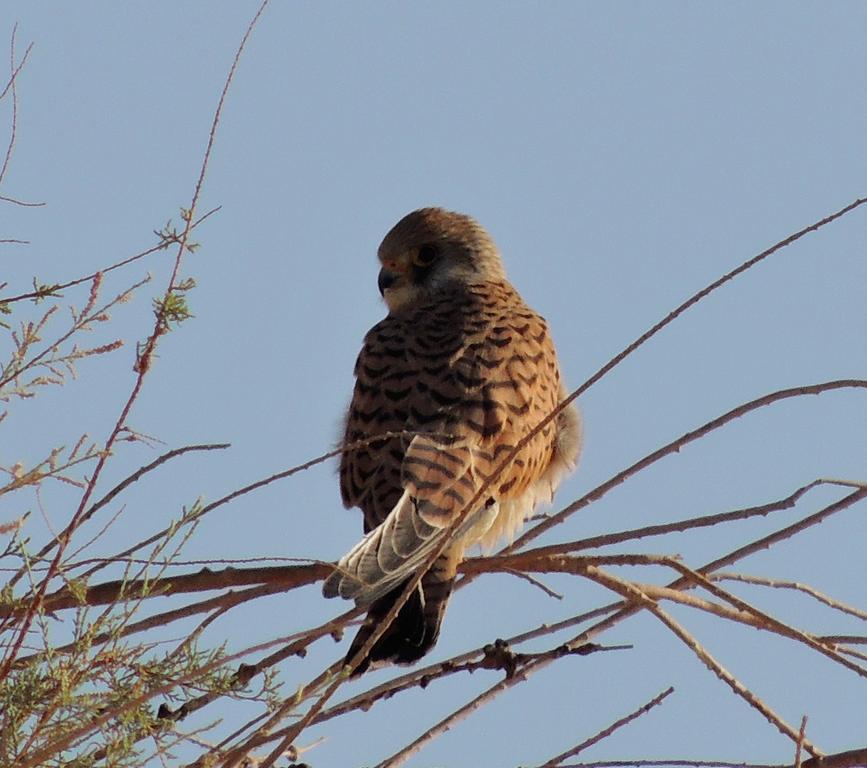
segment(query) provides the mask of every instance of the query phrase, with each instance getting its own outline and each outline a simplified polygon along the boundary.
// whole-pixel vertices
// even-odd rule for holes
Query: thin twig
[[[779,765],[707,760],[696,760],[680,759],[658,760],[637,759],[633,760],[608,760],[576,763],[560,766],[560,768],[632,768],[664,768],[671,766],[678,768],[791,768],[790,764]]]
[[[767,503],[716,514],[702,516],[669,523],[652,525],[599,535],[556,545],[559,552],[576,552],[651,537],[715,526],[723,523],[737,522],[759,516],[764,517],[773,512],[794,508],[803,495],[814,488],[829,482],[820,478],[800,487],[786,497]]]
[[[176,678],[148,689],[139,695],[126,698],[108,711],[101,712],[86,723],[77,726],[46,744],[34,753],[25,757],[20,757],[15,768],[34,768],[43,765],[44,761],[64,750],[71,744],[97,730],[111,720],[133,710],[157,696],[166,694],[173,688],[191,683],[218,668],[269,648],[286,643],[292,644],[309,638],[322,630],[328,635],[338,624],[338,619],[314,629],[260,643],[224,657],[197,668]],[[279,657],[284,659],[289,645],[267,658]],[[292,652],[298,653],[293,644]],[[144,732],[140,738],[150,735]],[[103,759],[97,755],[94,760]],[[244,673],[241,667],[238,674]]]
[[[105,443],[101,454],[78,505],[69,523],[61,535],[61,539],[48,570],[41,582],[20,624],[17,635],[0,664],[0,680],[8,674],[36,614],[40,609],[42,600],[59,566],[66,547],[73,533],[78,527],[114,446],[142,389],[159,338],[166,332],[165,319],[158,312],[153,330],[140,352],[135,369],[136,375],[132,389]],[[242,53],[254,26],[269,0],[264,0],[242,40],[224,84],[212,122],[209,137],[183,230],[180,236],[172,271],[164,296],[169,297],[175,291],[192,224],[198,205],[225,99]]]
[[[377,764],[376,768],[397,768],[405,763],[431,741],[449,730],[455,725],[510,688],[526,680],[530,675],[551,663],[551,660],[545,659],[529,663],[517,674],[511,677],[506,677],[448,715],[422,734],[412,742],[381,762]]]
[[[796,746],[794,768],[801,768],[802,762],[802,752],[805,739],[806,727],[808,718],[805,714],[802,719]]]
[[[175,621],[226,607],[232,607],[255,599],[282,591],[282,588],[268,585],[260,585],[239,591],[231,590],[221,595],[197,602],[191,603],[180,608],[159,613],[133,623],[126,624],[118,630],[112,630],[95,635],[89,642],[94,646],[112,640],[121,638],[157,627],[163,627]],[[16,665],[24,666],[44,658],[48,652],[40,651],[29,656],[19,657],[16,661]],[[72,642],[65,645],[54,647],[49,651],[53,654],[72,653],[79,649],[79,642]]]
[[[314,458],[251,483],[233,491],[210,503],[202,506],[197,515],[197,519],[201,518],[218,508],[227,504],[242,496],[262,488],[270,484],[290,477],[342,454],[370,444],[377,441],[394,437],[410,437],[420,434],[416,431],[394,431],[383,433],[345,445],[322,454]],[[115,560],[124,560],[137,551],[159,540],[167,534],[172,526],[168,526],[159,531],[116,554],[108,562]]]
[[[56,293],[83,283],[92,281],[98,273],[104,274],[123,267],[157,252],[165,250],[166,246],[165,241],[158,244],[90,274],[51,286],[52,293]],[[24,300],[40,298],[45,294],[40,291],[31,291],[5,298],[0,298],[0,304],[10,304]],[[190,225],[191,232],[212,215],[220,210],[222,206],[217,206],[201,216]]]
[[[556,514],[542,521],[517,539],[502,551],[516,551],[552,527],[561,523],[575,512],[598,500],[627,479],[666,456],[679,451],[688,444],[723,426],[728,423],[765,406],[787,399],[809,395],[816,395],[835,390],[852,388],[859,389],[867,389],[867,380],[857,379],[845,379],[785,389],[770,393],[737,406],[718,417],[687,433],[652,452],[586,494]]]
[[[781,732],[795,742],[798,738],[798,732],[725,668],[699,643],[697,639],[653,600],[627,581],[618,578],[599,569],[595,569],[594,579],[616,591],[632,602],[639,604],[659,619],[679,639],[690,649],[709,670]],[[823,753],[805,738],[804,747],[815,757]]]
[[[558,600],[563,600],[563,595],[550,588],[539,580],[526,573],[516,570],[507,568],[503,571],[529,583],[533,586],[539,589],[548,596]]]
[[[857,199],[835,212],[792,234],[723,275],[687,299],[610,360],[580,386],[569,394],[555,409],[521,440],[515,446],[492,473],[497,477],[512,461],[531,439],[574,401],[593,386],[626,358],[687,310],[727,283],[777,252],[787,247],[808,234],[816,231],[849,213],[867,202],[867,197]],[[568,514],[543,520],[517,540],[511,548],[518,548],[561,522]],[[471,504],[477,504],[480,499],[473,499]]]
[[[674,692],[674,687],[669,687],[652,699],[624,717],[616,721],[593,736],[570,749],[551,759],[538,768],[557,768],[566,759],[577,755],[586,749],[600,742],[622,727],[645,714],[658,705],[666,698]]]
[[[324,711],[314,719],[313,724],[318,724],[335,717],[357,709],[366,710],[376,702],[391,697],[396,693],[416,687],[426,688],[431,682],[462,671],[469,671],[474,660],[484,657],[487,645],[462,653],[440,662],[405,673],[359,694],[336,704]],[[615,609],[608,607],[601,610],[596,609],[582,613],[554,623],[545,623],[538,627],[506,639],[506,645],[513,647],[527,641],[554,634],[611,612]]]
[[[168,451],[150,463],[141,467],[119,483],[101,498],[90,506],[82,516],[81,523],[88,521],[98,510],[110,503],[124,490],[147,474],[166,462],[176,457],[190,452],[218,450],[229,448],[229,443],[216,444],[190,445]],[[59,542],[59,538],[55,537],[38,551],[33,557],[34,561],[42,560]],[[21,570],[8,581],[9,586],[14,586],[22,574]],[[89,577],[91,573],[82,574],[79,578],[85,579]],[[111,562],[116,562],[118,558],[112,558]]]
[[[10,77],[0,94],[0,100],[2,100],[13,87],[18,76],[25,64],[33,47],[33,43],[30,43],[27,48],[21,60],[15,68],[14,68]],[[13,40],[17,27],[17,22],[13,29]]]
[[[788,589],[802,592],[833,609],[863,620],[867,620],[867,612],[841,602],[810,586],[802,583],[729,572],[720,572],[708,576],[714,581],[722,581],[726,580],[770,587],[776,589]]]

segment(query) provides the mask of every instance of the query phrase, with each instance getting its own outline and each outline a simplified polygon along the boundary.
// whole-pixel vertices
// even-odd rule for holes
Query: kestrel
[[[346,422],[340,480],[343,503],[363,510],[365,537],[342,558],[322,589],[326,597],[350,598],[369,612],[346,657],[348,663],[380,623],[410,579],[448,535],[445,547],[396,617],[353,673],[360,674],[372,664],[415,662],[435,644],[457,570],[467,548],[477,543],[488,548],[502,538],[513,537],[541,500],[550,500],[561,479],[576,463],[581,445],[581,424],[574,406],[563,410],[523,446],[498,475],[495,470],[529,432],[565,398],[556,353],[545,320],[528,307],[507,280],[497,247],[486,231],[471,217],[437,208],[423,208],[407,215],[392,228],[379,246],[379,289],[388,307],[388,316],[368,331],[355,366],[356,383]],[[484,492],[474,509],[464,509],[483,487]],[[448,530],[459,515],[461,521],[453,531]]]

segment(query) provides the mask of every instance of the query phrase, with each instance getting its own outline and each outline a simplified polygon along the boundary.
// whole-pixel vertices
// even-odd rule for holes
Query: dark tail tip
[[[450,583],[447,590],[437,590],[441,594],[422,596],[422,586],[415,590],[401,609],[390,626],[378,639],[367,655],[353,670],[351,677],[358,677],[371,667],[387,664],[411,664],[426,655],[437,641],[445,608],[451,589]],[[349,663],[379,626],[406,586],[405,582],[370,605],[366,619],[356,635],[345,658],[345,663]]]

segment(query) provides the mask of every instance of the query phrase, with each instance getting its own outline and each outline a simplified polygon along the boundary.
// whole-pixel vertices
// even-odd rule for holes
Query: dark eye
[[[430,266],[437,257],[439,253],[434,245],[424,245],[419,247],[413,256],[413,263],[415,266],[424,268]]]

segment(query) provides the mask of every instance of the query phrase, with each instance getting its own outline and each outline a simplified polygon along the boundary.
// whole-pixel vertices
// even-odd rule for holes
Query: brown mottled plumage
[[[391,432],[412,433],[374,441],[344,453],[339,471],[344,505],[362,508],[366,537],[341,559],[323,594],[353,599],[369,613],[347,655],[347,661],[357,652],[390,608],[408,580],[441,542],[441,537],[511,449],[565,397],[556,354],[544,319],[528,308],[505,277],[498,250],[485,230],[470,216],[429,207],[406,215],[386,236],[379,249],[380,286],[390,314],[367,333],[355,367],[356,385],[347,417],[344,441],[346,445]],[[355,672],[361,674],[371,663],[410,663],[422,657],[435,643],[459,562],[470,545],[492,546],[499,538],[513,536],[540,500],[550,500],[562,476],[576,464],[582,431],[577,411],[570,407],[539,432],[491,483],[478,509],[470,510],[416,590]]]

